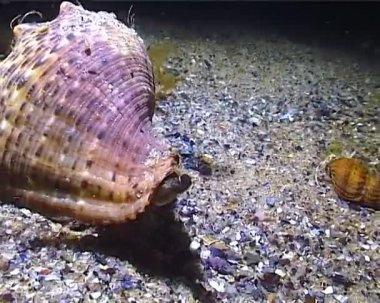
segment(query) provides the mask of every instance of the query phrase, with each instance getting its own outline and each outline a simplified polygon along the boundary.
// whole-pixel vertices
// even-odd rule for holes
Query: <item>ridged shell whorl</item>
[[[331,178],[334,190],[340,198],[360,205],[378,210],[380,210],[380,176],[364,162],[357,158],[340,157],[329,162],[326,168],[328,174]]]
[[[165,203],[159,199],[172,201],[175,195],[187,189],[190,183],[188,176],[181,178],[177,167],[179,158],[168,152],[168,147],[153,135],[150,126],[154,108],[154,86],[152,70],[143,41],[135,31],[117,20],[114,14],[103,12],[92,12],[68,2],[62,2],[58,16],[50,22],[17,25],[14,29],[14,46],[7,58],[0,62],[0,133],[1,181],[4,186],[2,194],[11,199],[17,198],[22,205],[45,214],[60,216],[69,216],[85,222],[100,224],[115,223],[135,218],[150,202]]]

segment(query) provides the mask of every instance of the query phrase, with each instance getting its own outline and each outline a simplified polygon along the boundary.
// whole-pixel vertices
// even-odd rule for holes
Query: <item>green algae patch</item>
[[[167,58],[177,50],[176,44],[170,41],[162,41],[153,43],[148,47],[148,54],[152,63],[153,67],[153,72],[155,77],[156,95],[156,99],[162,99],[171,94],[175,88],[178,82],[178,78],[164,67],[164,65],[166,62]]]
[[[328,155],[335,154],[333,155],[338,155],[342,154],[343,150],[343,146],[341,142],[335,140],[335,141],[330,142],[326,148],[326,154]]]

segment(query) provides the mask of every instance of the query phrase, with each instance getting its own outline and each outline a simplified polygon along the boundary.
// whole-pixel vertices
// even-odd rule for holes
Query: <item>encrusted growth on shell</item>
[[[371,171],[367,165],[360,160],[355,158],[340,157],[330,161],[327,165],[327,171],[331,179],[335,191],[340,198],[347,201],[357,203],[360,205],[376,209],[380,209],[380,176],[373,171]]]
[[[58,16],[53,21],[37,24],[19,24],[14,29],[14,46],[7,58],[0,63],[0,176],[3,186],[2,197],[19,200],[22,205],[44,214],[68,216],[84,222],[100,224],[115,223],[135,218],[150,203],[155,202],[155,197],[163,181],[170,175],[174,182],[174,192],[177,194],[187,189],[190,184],[182,181],[178,168],[178,157],[167,152],[168,147],[155,137],[151,130],[151,122],[154,110],[154,86],[152,68],[143,41],[134,30],[119,22],[113,14],[105,12],[92,12],[68,2],[62,2]],[[176,195],[159,197],[170,202]]]

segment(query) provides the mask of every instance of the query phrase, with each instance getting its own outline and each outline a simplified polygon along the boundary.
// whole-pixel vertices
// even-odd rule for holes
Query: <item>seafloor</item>
[[[312,37],[305,41],[261,28],[243,28],[235,26],[176,24],[156,24],[137,17],[136,28],[147,44],[167,39],[176,45],[165,66],[181,79],[172,95],[158,102],[154,123],[157,132],[167,137],[181,152],[185,169],[194,180],[191,189],[180,197],[172,209],[149,210],[136,222],[107,230],[99,230],[97,239],[90,233],[79,240],[60,234],[60,225],[24,209],[6,205],[0,206],[0,302],[195,302],[199,300],[203,302],[380,302],[380,272],[379,213],[370,209],[351,206],[337,198],[326,175],[322,170],[315,181],[316,168],[330,152],[353,152],[371,162],[379,161],[380,147],[379,122],[380,111],[379,100],[379,67],[344,49],[314,42]]]

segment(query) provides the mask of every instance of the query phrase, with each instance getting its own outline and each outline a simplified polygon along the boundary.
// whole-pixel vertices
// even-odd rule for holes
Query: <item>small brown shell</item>
[[[170,153],[168,147],[152,133],[151,122],[154,109],[154,85],[152,67],[143,42],[136,32],[117,20],[114,14],[103,12],[92,12],[68,2],[62,2],[58,16],[50,22],[17,25],[13,30],[15,38],[12,51],[0,64],[0,179],[2,186],[2,198],[18,199],[20,204],[45,215],[71,217],[79,221],[96,224],[118,223],[134,218],[150,203],[164,204],[171,201],[191,185],[188,177],[181,178],[178,166],[178,156]]]
[[[372,172],[364,162],[358,159],[342,157],[333,160],[328,163],[327,168],[328,173],[330,176],[335,191],[340,198],[347,201],[356,203],[362,206],[370,207],[376,209],[380,209],[380,176],[374,172]]]

